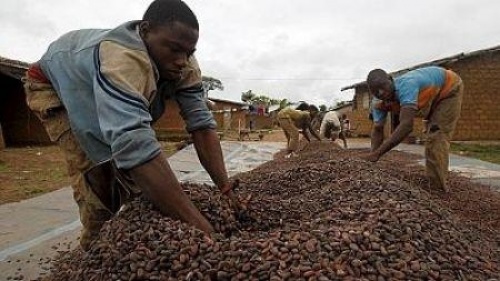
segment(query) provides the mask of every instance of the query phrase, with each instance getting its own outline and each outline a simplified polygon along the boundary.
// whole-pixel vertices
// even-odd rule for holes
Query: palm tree
[[[249,90],[246,92],[242,92],[241,97],[241,99],[243,102],[250,103],[255,100],[256,96],[256,94],[251,91],[253,90]]]

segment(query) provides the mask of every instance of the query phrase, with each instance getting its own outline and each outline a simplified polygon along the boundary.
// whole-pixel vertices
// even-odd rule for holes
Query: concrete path
[[[72,188],[68,187],[35,198],[16,203],[5,204],[0,206],[0,281],[7,280],[8,276],[13,280],[32,280],[43,274],[48,267],[45,263],[49,258],[55,256],[58,250],[66,250],[78,246],[77,240],[81,226],[79,221],[77,208],[72,198]],[[284,148],[284,143],[270,142],[221,142],[227,170],[231,176],[238,173],[250,170],[263,163],[272,159],[273,154]],[[451,169],[465,173],[473,179],[500,188],[500,166],[482,161],[455,155],[450,156]],[[212,183],[209,177],[200,164],[192,145],[169,157],[169,162],[180,180],[199,183]],[[395,149],[423,155],[424,147],[420,145],[410,145],[402,144]],[[349,139],[349,148],[369,148],[369,139]]]

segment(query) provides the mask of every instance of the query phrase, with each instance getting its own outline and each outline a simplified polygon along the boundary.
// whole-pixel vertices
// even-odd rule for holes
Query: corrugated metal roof
[[[214,102],[223,102],[233,104],[239,106],[246,106],[249,105],[243,102],[234,101],[222,99],[210,97],[208,97],[208,99]]]
[[[24,75],[29,66],[29,64],[25,62],[14,60],[9,59],[2,57],[0,57],[0,73],[7,75],[13,78],[18,79],[20,80]]]
[[[353,106],[353,102],[351,101],[347,101],[343,103],[343,104],[335,106],[335,107],[331,109],[334,110],[338,110],[346,107]]]
[[[467,53],[462,53],[452,56],[419,64],[414,66],[389,73],[390,75],[395,76],[402,74],[411,70],[427,66],[435,65],[440,66],[451,63],[461,60],[490,53],[494,53],[500,51],[500,45],[494,47],[486,49],[479,50]],[[341,90],[342,91],[355,88],[366,84],[366,81],[362,81],[345,87],[342,87]]]

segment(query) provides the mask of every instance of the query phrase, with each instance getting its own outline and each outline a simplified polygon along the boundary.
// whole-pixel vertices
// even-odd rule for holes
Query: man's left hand
[[[236,210],[234,211],[238,211],[241,209],[241,205],[239,200],[235,194],[234,194],[233,190],[239,186],[239,180],[237,179],[233,181],[230,181],[227,185],[220,189],[223,195],[223,197],[227,198],[228,202],[232,209]]]
[[[235,212],[239,212],[242,208],[239,198],[235,195],[233,191],[230,191],[224,194],[224,195],[227,199],[230,206]]]

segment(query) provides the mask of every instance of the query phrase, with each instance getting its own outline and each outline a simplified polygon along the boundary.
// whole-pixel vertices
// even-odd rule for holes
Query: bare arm
[[[343,141],[344,147],[345,148],[347,149],[348,145],[347,147],[347,140],[345,134],[345,132],[344,131],[340,131],[339,136],[339,138]]]
[[[233,186],[228,177],[224,162],[224,160],[218,136],[215,130],[211,129],[196,130],[192,134],[195,148],[202,165],[209,174],[212,180],[218,187],[223,195],[227,196],[230,204],[237,211],[241,208],[238,199],[232,191]]]
[[[161,153],[151,160],[137,167],[130,169],[128,172],[134,182],[142,189],[145,194],[160,210],[163,215],[172,215],[194,226],[208,234],[215,232],[212,226],[208,221],[199,211],[182,189],[179,182],[169,165],[164,154]]]
[[[371,150],[372,152],[379,148],[383,141],[384,135],[384,121],[374,123],[373,126],[371,134]]]
[[[302,133],[302,134],[306,139],[309,143],[311,141],[308,134],[309,127],[306,122],[303,122],[302,125],[302,129],[301,127]]]
[[[411,107],[403,106],[400,112],[400,123],[396,129],[387,140],[386,140],[377,148],[371,153],[371,161],[376,161],[383,155],[388,151],[389,151],[400,143],[412,132],[413,128],[414,119],[416,115],[417,110]]]
[[[192,134],[195,147],[201,164],[209,174],[214,183],[218,186],[221,191],[224,192],[229,189],[230,184],[225,166],[219,139],[215,130],[211,129],[196,130]]]
[[[308,129],[311,133],[317,140],[321,141],[321,139],[317,132],[315,131],[317,130],[314,130],[311,122],[309,122],[308,125]]]

